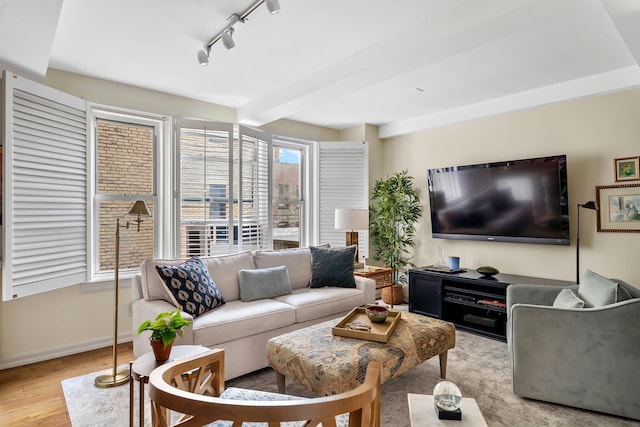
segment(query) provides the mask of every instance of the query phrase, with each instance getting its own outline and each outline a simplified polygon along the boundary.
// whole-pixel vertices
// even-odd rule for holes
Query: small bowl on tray
[[[385,322],[389,314],[389,310],[385,307],[377,305],[366,306],[366,312],[367,316],[371,322],[378,323]]]

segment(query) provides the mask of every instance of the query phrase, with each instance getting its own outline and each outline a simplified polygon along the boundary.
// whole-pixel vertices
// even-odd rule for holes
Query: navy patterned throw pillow
[[[163,265],[165,266],[156,266],[157,271],[177,301],[181,306],[183,311],[191,315],[195,318],[212,309],[225,303],[222,295],[212,279],[207,268],[201,258],[195,257],[190,259],[183,264],[175,266]]]

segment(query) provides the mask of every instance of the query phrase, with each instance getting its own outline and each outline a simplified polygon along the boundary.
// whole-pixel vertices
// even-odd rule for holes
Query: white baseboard
[[[106,337],[73,345],[58,347],[35,353],[25,354],[18,356],[4,359],[0,359],[0,370],[21,366],[67,356],[111,346],[113,345],[113,338]],[[120,334],[118,338],[118,343],[130,342],[133,338],[131,333]]]

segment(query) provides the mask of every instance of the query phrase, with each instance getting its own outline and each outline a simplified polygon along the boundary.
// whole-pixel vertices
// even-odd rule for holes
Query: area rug
[[[62,386],[72,426],[76,427],[100,427],[104,426],[117,427],[129,425],[129,384],[119,386],[111,388],[99,388],[94,385],[95,377],[105,370],[63,380]],[[139,416],[137,400],[139,393],[139,383],[134,380],[134,395],[136,400],[134,406],[134,413],[136,424]],[[145,392],[145,419],[150,421],[145,425],[151,426],[150,419],[149,399]],[[128,369],[128,365],[120,367]]]
[[[584,426],[613,427],[640,426],[640,422],[593,412],[517,397],[512,392],[507,347],[505,343],[458,331],[456,335],[456,347],[448,352],[447,379],[457,384],[465,397],[475,398],[489,426],[542,426],[565,427]],[[129,385],[108,389],[97,389],[93,384],[96,373],[64,380],[62,384],[72,425],[76,427],[116,427],[128,425],[129,407]],[[382,426],[410,427],[407,393],[430,394],[439,380],[439,362],[436,356],[404,374],[382,385]],[[227,386],[240,387],[275,392],[277,388],[274,372],[269,368],[228,381]],[[312,393],[294,382],[287,381],[287,393],[307,397],[313,397]],[[149,405],[147,400],[145,415],[146,425],[150,427]],[[424,408],[426,412],[434,408]]]

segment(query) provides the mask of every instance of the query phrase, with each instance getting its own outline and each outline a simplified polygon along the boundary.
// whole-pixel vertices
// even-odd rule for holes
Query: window
[[[235,132],[232,124],[179,120],[173,143],[168,140],[172,133],[168,119],[153,115],[97,106],[93,107],[87,123],[87,105],[84,100],[10,74],[3,74],[3,113],[4,225],[2,272],[4,300],[10,299],[112,276],[115,263],[115,242],[116,220],[120,219],[120,268],[124,271],[137,269],[143,259],[153,257],[185,257],[274,248],[294,247],[326,242],[341,246],[344,242],[344,231],[333,229],[334,209],[338,207],[365,207],[368,199],[367,148],[363,143],[317,143],[280,137],[274,143],[270,134],[241,125]],[[140,233],[134,228],[125,229],[128,211],[136,200],[145,200],[153,215],[142,223]]]
[[[309,145],[304,143],[288,141],[277,137],[273,142],[273,220],[272,224],[274,249],[282,249],[306,246],[308,241],[308,233],[306,229],[310,223],[306,219],[304,202],[307,192],[304,187],[305,177],[308,167],[306,163]]]
[[[236,139],[231,124],[187,120],[182,120],[177,125],[179,129],[178,145],[179,159],[179,233],[178,252],[181,257],[232,253],[244,250],[266,249],[271,248],[270,212],[271,154],[271,140],[269,134],[241,126]]]
[[[210,218],[223,219],[227,218],[227,205],[226,186],[223,184],[210,184],[209,189]]]
[[[92,273],[93,278],[110,277],[115,267],[115,243],[116,219],[120,220],[120,238],[119,267],[121,271],[137,269],[143,259],[154,257],[155,252],[154,225],[158,213],[156,192],[157,184],[154,170],[158,149],[158,137],[162,132],[162,124],[160,120],[147,118],[131,114],[117,113],[96,108],[93,112],[93,130],[96,162],[94,208],[94,235]],[[126,228],[127,223],[134,219],[127,216],[128,211],[136,200],[144,200],[149,208],[152,218],[143,218],[139,233],[135,227]]]

